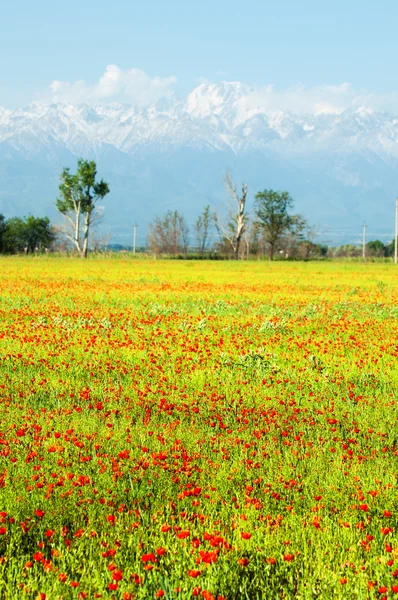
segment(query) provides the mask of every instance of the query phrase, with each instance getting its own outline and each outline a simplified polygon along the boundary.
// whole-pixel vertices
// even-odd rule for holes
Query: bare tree
[[[243,183],[241,187],[241,192],[238,194],[236,185],[232,180],[231,171],[227,171],[225,175],[225,187],[231,199],[233,200],[236,207],[234,210],[229,211],[228,220],[224,225],[216,214],[215,216],[215,224],[221,239],[227,240],[231,246],[233,251],[235,260],[239,259],[239,252],[242,240],[247,228],[247,217],[245,213],[245,208],[247,196],[248,185]]]
[[[189,238],[189,229],[183,216],[177,210],[169,211],[162,217],[156,217],[149,226],[148,237],[149,245],[153,254],[171,254],[175,256],[181,253],[186,254],[188,250]]]
[[[92,236],[92,240],[90,245],[92,249],[98,252],[103,252],[107,250],[112,238],[112,234],[110,231],[106,233],[104,231],[100,234],[95,234]]]
[[[305,232],[309,227],[305,218],[300,215],[291,215],[290,220],[291,220],[289,228],[281,237],[279,241],[280,250],[283,251],[285,258],[293,258],[298,256],[300,248],[304,241],[305,237]]]
[[[203,257],[206,250],[215,216],[211,214],[210,209],[210,205],[206,205],[204,209],[202,214],[196,219],[194,226],[196,238],[198,249],[202,257]]]
[[[320,252],[320,248],[319,244],[316,244],[315,241],[318,235],[318,231],[315,226],[311,226],[306,223],[304,223],[302,234],[302,240],[301,244],[303,252],[303,259],[308,260],[314,256],[317,256]]]

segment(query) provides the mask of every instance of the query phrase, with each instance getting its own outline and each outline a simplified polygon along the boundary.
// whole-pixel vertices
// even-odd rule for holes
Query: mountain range
[[[330,243],[354,242],[360,239],[362,224],[366,221],[370,235],[387,241],[393,238],[394,202],[398,186],[398,117],[366,105],[338,110],[325,108],[307,114],[263,106],[250,86],[235,82],[218,84],[202,83],[183,99],[175,97],[159,100],[155,105],[144,107],[113,103],[97,105],[45,104],[35,103],[24,109],[0,109],[0,212],[7,216],[33,214],[37,216],[47,215],[55,222],[58,217],[54,206],[61,169],[66,166],[75,169],[77,157],[97,160],[99,176],[108,181],[111,191],[104,201],[103,231],[110,233],[114,243],[131,243],[133,222],[138,222],[138,241],[144,242],[147,226],[153,217],[170,209],[179,209],[191,224],[207,203],[222,212],[227,196],[222,183],[226,169],[230,169],[237,183],[248,182],[251,207],[255,192],[268,188],[288,190],[295,200],[295,209],[317,227],[321,238]]]

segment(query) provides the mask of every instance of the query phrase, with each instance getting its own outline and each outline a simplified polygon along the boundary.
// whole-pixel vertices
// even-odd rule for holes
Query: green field
[[[378,599],[398,597],[398,269],[391,264],[142,261],[129,259],[32,258],[0,259],[0,598],[64,599],[77,598],[255,599],[310,598]]]

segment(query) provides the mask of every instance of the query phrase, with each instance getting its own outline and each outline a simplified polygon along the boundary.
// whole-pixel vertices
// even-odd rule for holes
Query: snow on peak
[[[372,116],[374,115],[376,111],[372,108],[367,106],[359,106],[356,111],[356,112],[359,116],[364,117]]]
[[[270,98],[274,91],[270,88],[257,89],[238,82],[224,82],[217,84],[203,83],[195,88],[184,101],[177,101],[175,97],[162,100],[151,106],[141,106],[116,103],[106,103],[97,105],[83,104],[76,105],[68,103],[45,105],[36,102],[24,110],[12,110],[0,108],[0,143],[5,140],[16,148],[25,144],[24,139],[29,139],[30,148],[35,149],[35,139],[38,149],[42,145],[60,144],[75,153],[89,152],[105,145],[126,153],[134,152],[134,148],[150,145],[154,149],[158,143],[161,147],[191,145],[202,146],[206,144],[219,149],[227,146],[235,152],[239,152],[250,147],[268,152],[271,148],[278,152],[316,152],[317,148],[340,147],[374,148],[398,157],[398,120],[392,116],[364,105],[343,110],[326,103],[319,103],[314,110],[304,114],[289,112],[286,104],[280,106]]]
[[[213,115],[224,116],[230,117],[238,112],[240,103],[251,93],[251,89],[246,85],[239,82],[224,82],[220,84],[213,84],[203,83],[196,88],[188,95],[186,103],[186,110],[195,117],[209,117]]]

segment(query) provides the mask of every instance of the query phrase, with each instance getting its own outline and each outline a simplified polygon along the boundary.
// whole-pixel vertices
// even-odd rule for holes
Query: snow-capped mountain
[[[165,99],[150,107],[129,106],[115,103],[95,106],[62,104],[44,105],[36,103],[23,110],[0,109],[0,211],[7,215],[33,213],[53,216],[59,173],[63,166],[75,167],[77,157],[95,158],[100,174],[109,181],[111,190],[106,205],[107,220],[117,242],[127,235],[126,221],[141,220],[143,227],[155,214],[174,207],[184,212],[189,220],[200,212],[204,204],[218,205],[224,196],[222,181],[226,168],[232,168],[235,179],[247,181],[253,193],[267,187],[289,190],[296,201],[296,210],[305,214],[308,219],[332,230],[356,228],[366,219],[370,229],[389,236],[392,207],[398,183],[398,118],[386,112],[363,106],[343,110],[324,110],[305,114],[269,107],[256,90],[238,82],[228,82],[221,84],[201,84],[184,99]]]

